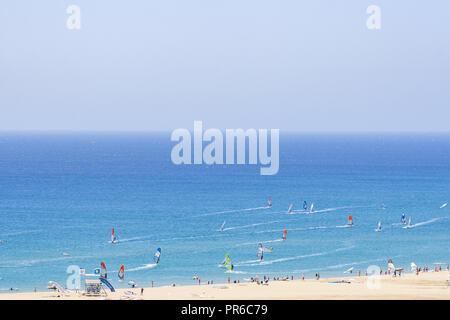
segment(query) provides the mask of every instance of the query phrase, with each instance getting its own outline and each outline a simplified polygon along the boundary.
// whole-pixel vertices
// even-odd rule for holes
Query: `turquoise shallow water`
[[[171,143],[169,133],[151,134],[89,134],[41,134],[1,133],[0,138],[0,240],[0,288],[14,287],[23,290],[44,289],[50,279],[64,284],[67,278],[66,267],[76,264],[90,272],[104,260],[110,272],[109,278],[114,286],[125,287],[127,281],[134,280],[140,285],[191,284],[193,275],[197,275],[203,280],[226,281],[227,277],[241,279],[257,275],[282,276],[288,275],[312,277],[317,271],[323,276],[339,275],[350,267],[363,270],[374,264],[385,269],[390,257],[399,266],[408,267],[412,261],[419,265],[450,261],[449,241],[450,207],[439,209],[440,205],[450,200],[450,135],[436,134],[308,134],[300,135],[280,132],[280,170],[276,176],[259,176],[259,166],[174,166],[170,160]],[[285,214],[291,202],[298,211],[304,200],[315,203],[316,214]],[[228,252],[235,266],[235,273],[230,274],[218,267]],[[256,256],[258,241],[273,248],[273,252],[265,254],[263,262],[259,263]],[[402,211],[412,216],[416,227],[406,230],[399,224]],[[161,263],[156,267],[151,267],[154,251],[162,247]],[[126,281],[119,282],[116,273],[121,264],[125,265]],[[119,244],[109,244],[110,230],[114,227],[119,238]],[[352,228],[339,228],[346,224],[348,215],[352,215],[356,225]],[[383,232],[373,232],[379,220],[383,223]],[[288,230],[286,242],[279,241],[284,229]],[[270,195],[273,203],[272,209],[264,208]],[[226,219],[224,232],[216,231]]]

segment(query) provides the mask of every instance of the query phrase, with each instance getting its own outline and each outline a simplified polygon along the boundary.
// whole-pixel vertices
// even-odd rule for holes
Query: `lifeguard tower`
[[[107,294],[103,286],[103,282],[100,280],[101,274],[101,269],[99,268],[94,270],[94,274],[83,274],[85,275],[84,282],[84,287],[85,295],[88,296],[106,296]]]

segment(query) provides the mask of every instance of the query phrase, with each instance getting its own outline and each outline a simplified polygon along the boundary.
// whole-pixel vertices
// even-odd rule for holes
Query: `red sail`
[[[125,268],[124,270],[124,266],[123,264],[119,270],[118,275],[118,276],[121,280],[122,279],[124,278]]]
[[[104,270],[104,276],[102,273],[102,277],[106,279],[107,277],[107,270],[106,266],[104,262],[101,262],[100,266],[101,264],[101,266]]]

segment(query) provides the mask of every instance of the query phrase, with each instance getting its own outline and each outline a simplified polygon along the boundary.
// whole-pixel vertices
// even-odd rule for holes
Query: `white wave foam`
[[[246,274],[248,273],[244,271],[228,270],[226,271],[225,272],[225,273],[240,274]]]
[[[24,231],[19,231],[6,233],[2,233],[0,236],[3,237],[15,236],[20,235],[26,234],[33,233],[43,232],[43,230],[22,230]]]
[[[221,231],[225,231],[239,229],[248,228],[256,226],[272,224],[277,223],[284,222],[280,220],[275,220],[277,221],[273,221],[267,222],[257,223],[246,225],[231,227],[225,228]]]
[[[369,206],[349,206],[335,207],[322,209],[314,210],[312,213],[308,210],[304,210],[300,209],[292,210],[291,214],[309,214],[322,213],[340,210],[350,209],[361,208],[366,208],[373,207],[373,205]]]
[[[271,207],[266,206],[265,207],[261,207],[247,208],[231,210],[220,211],[209,213],[197,215],[196,215],[192,217],[197,217],[210,216],[223,214],[230,213],[234,213],[248,211],[261,210],[268,209]]]
[[[422,222],[417,223],[410,226],[410,228],[413,228],[429,224],[433,223],[441,219],[439,218],[436,218],[432,219]]]
[[[155,263],[153,264],[148,264],[138,267],[127,269],[126,268],[126,272],[130,272],[144,270],[151,269],[157,266],[157,264]]]
[[[289,261],[319,256],[330,254],[354,248],[354,246],[349,247],[339,248],[338,249],[331,251],[316,253],[309,254],[297,256],[281,258],[273,260],[264,260],[257,263],[245,263],[235,264],[235,266],[245,266],[243,267],[249,266],[270,265],[276,263],[284,262]]]

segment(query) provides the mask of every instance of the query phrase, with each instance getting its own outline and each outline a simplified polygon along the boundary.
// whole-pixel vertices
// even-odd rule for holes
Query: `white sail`
[[[407,228],[405,229],[409,228],[413,228],[412,222],[412,218],[410,215],[408,222],[408,224],[402,228]]]
[[[381,221],[379,221],[376,229],[374,230],[378,232],[381,231]]]
[[[292,211],[293,204],[290,204],[289,208],[288,209],[287,213],[291,213]]]

